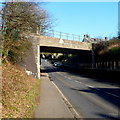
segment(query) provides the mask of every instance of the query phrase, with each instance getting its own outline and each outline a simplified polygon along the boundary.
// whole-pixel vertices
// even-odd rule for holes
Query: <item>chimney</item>
[[[84,35],[84,39],[88,38],[86,34]]]
[[[105,41],[109,40],[108,39],[108,37],[105,37]]]

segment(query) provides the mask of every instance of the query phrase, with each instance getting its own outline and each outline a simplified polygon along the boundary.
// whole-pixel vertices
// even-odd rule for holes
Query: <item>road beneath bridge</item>
[[[36,34],[29,34],[25,33],[21,36],[24,37],[25,37],[25,39],[29,40],[32,44],[32,49],[29,50],[26,55],[23,61],[22,66],[26,68],[23,69],[27,69],[25,70],[29,71],[37,76],[37,78],[40,78],[40,70],[39,72],[40,66],[40,52],[44,52],[61,53],[69,53],[69,54],[73,53],[73,54],[75,53],[81,55],[81,56],[86,54],[86,56],[90,53],[92,49],[92,45],[91,43],[75,41],[71,40],[69,40],[58,38],[51,37],[38,35]]]
[[[58,47],[54,47],[44,46],[40,46],[40,52],[44,52],[53,53],[61,53],[72,54],[76,54],[83,55],[81,54],[87,55],[92,53],[92,51],[84,50],[82,50],[78,49],[80,50],[76,49],[62,48]]]
[[[119,86],[118,86],[115,84],[107,83],[102,80],[102,82],[98,82],[101,80],[97,80],[100,78],[90,78],[90,77],[83,74],[77,74],[64,69],[55,67],[49,62],[45,60],[42,60],[42,65],[44,66],[45,70],[40,72],[47,72],[53,81],[55,83],[65,96],[70,102],[71,103],[82,118],[93,118],[97,119],[100,118],[104,118],[105,120],[114,119],[120,119],[119,113],[120,103],[120,97]]]

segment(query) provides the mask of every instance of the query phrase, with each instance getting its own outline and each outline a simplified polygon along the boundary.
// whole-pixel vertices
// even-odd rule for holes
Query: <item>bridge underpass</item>
[[[53,61],[57,61],[56,60],[60,62],[62,61],[62,65],[64,65],[62,66],[72,69],[70,68],[81,69],[79,68],[84,69],[84,67],[87,68],[84,66],[83,65],[89,64],[87,63],[92,63],[92,51],[84,50],[72,49],[64,48],[52,47],[44,46],[40,46],[40,52],[43,54],[50,53],[52,55],[53,53],[54,55],[55,59],[49,56],[50,57],[45,57]],[[69,57],[65,59],[68,59],[66,63],[64,60],[60,60],[58,56],[60,55],[61,56],[62,54],[66,56],[69,56],[67,55],[72,54],[73,56],[73,57],[69,59]],[[59,54],[54,54],[55,53],[61,53]],[[56,58],[57,56],[57,60]]]
[[[58,53],[77,54],[84,57],[89,55],[89,56],[91,55],[92,45],[91,43],[75,41],[71,40],[69,40],[58,38],[51,37],[38,35],[34,34],[24,34],[24,38],[25,36],[30,42],[31,40],[32,45],[32,49],[28,51],[27,55],[25,57],[24,61],[24,65],[27,70],[32,72],[32,73],[36,74],[39,79],[40,77],[40,52],[45,52]]]
[[[44,46],[40,46],[40,52],[44,52],[53,53],[60,53],[73,54],[81,54],[82,56],[82,54],[86,55],[91,54],[91,51],[85,50],[71,49],[66,48],[54,47]]]

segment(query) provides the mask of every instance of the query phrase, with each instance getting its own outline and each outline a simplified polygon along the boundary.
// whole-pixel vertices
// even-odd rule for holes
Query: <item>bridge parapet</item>
[[[67,48],[71,49],[84,50],[91,50],[92,48],[92,44],[91,43],[83,42],[76,41],[63,39],[59,38],[55,38],[46,36],[40,36],[39,43],[40,46],[49,46],[54,47]]]
[[[48,31],[44,33],[46,37],[47,36],[55,38],[59,38],[69,40],[82,41],[84,37],[84,36],[74,34],[62,32],[51,30],[53,31]]]
[[[24,63],[26,67],[27,70],[32,72],[36,74],[39,79],[40,77],[40,46],[43,47],[49,47],[53,48],[54,47],[58,49],[55,49],[55,53],[60,48],[61,49],[63,50],[61,51],[65,53],[66,48],[70,50],[71,48],[74,52],[76,50],[80,51],[78,50],[83,50],[90,51],[92,49],[92,45],[91,43],[83,42],[76,41],[63,39],[59,38],[57,38],[46,36],[38,35],[34,34],[24,33],[22,36],[26,37],[30,42],[31,40],[32,45],[32,49],[28,51],[28,52],[25,58]],[[60,50],[59,52],[61,52]]]

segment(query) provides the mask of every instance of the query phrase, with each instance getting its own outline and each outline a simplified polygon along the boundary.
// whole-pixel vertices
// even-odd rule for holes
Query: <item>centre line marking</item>
[[[78,82],[76,79],[75,82]]]
[[[120,97],[114,94],[108,92],[104,92],[115,97],[120,98]]]
[[[94,88],[94,86],[89,85],[85,84],[87,87]]]
[[[67,78],[71,80],[71,78],[67,77]]]

